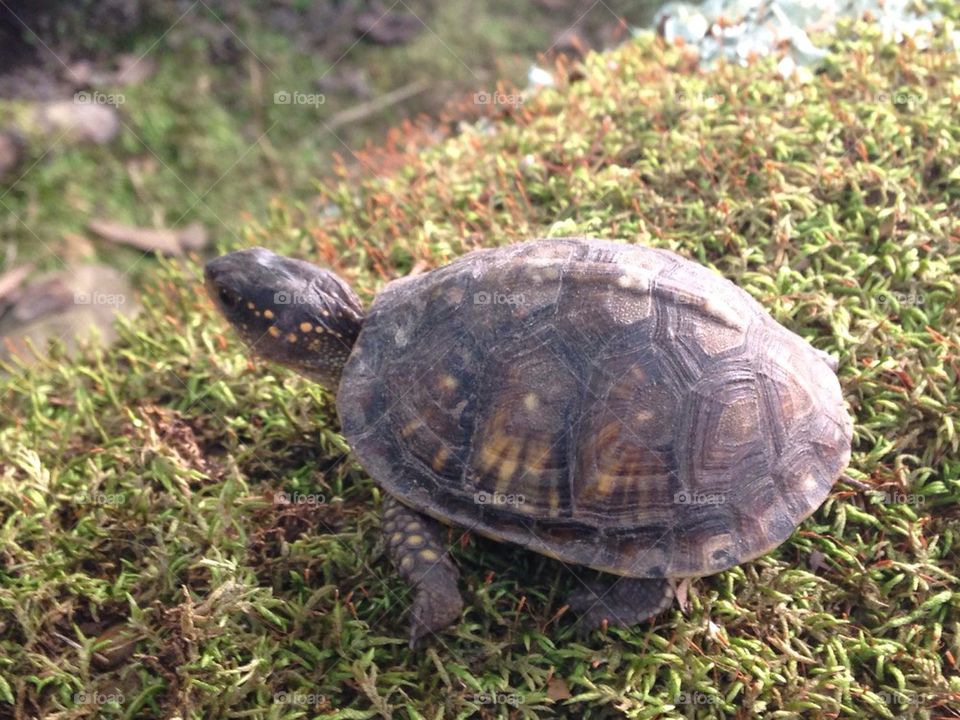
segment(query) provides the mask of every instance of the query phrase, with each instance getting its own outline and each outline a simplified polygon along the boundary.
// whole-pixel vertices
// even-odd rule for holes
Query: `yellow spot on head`
[[[318,325],[314,328],[315,333],[321,334],[325,332],[325,330],[322,326]]]
[[[305,333],[310,332],[313,328],[312,324],[308,322],[302,322],[299,327],[301,331]]]
[[[296,334],[291,332],[287,336],[287,341],[291,343],[296,343],[298,338]]]
[[[529,411],[535,411],[539,406],[539,399],[535,393],[528,393],[524,398],[524,407]]]
[[[457,380],[452,375],[446,374],[441,378],[440,383],[441,387],[446,390],[454,390],[458,385]]]
[[[274,315],[273,311],[268,309],[263,311],[263,315],[268,319],[273,319]]]
[[[271,326],[268,330],[268,332],[271,336],[276,338],[280,336],[280,332],[278,328],[274,326]]]
[[[247,304],[246,305],[249,310],[254,310],[255,308],[255,304],[252,302],[247,302]]]

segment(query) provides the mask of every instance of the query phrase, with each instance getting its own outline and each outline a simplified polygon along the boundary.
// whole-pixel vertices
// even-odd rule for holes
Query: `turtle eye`
[[[234,309],[240,304],[240,296],[226,287],[220,287],[218,291],[218,296],[221,302],[226,308]]]

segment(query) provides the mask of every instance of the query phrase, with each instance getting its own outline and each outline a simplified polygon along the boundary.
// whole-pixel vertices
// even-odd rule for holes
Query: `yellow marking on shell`
[[[526,395],[523,400],[524,406],[528,411],[532,412],[538,409],[540,402],[538,397],[536,394],[531,392]]]
[[[307,333],[313,330],[313,325],[308,322],[301,322],[299,327],[302,332]]]
[[[252,310],[254,310],[256,306],[255,305],[253,302],[247,302],[246,305],[247,309]]]
[[[255,310],[253,314],[257,317],[261,317],[261,313],[259,310]]]
[[[319,325],[315,326],[314,331],[319,334],[321,334],[325,332],[325,331],[324,327],[323,327]]]
[[[272,337],[276,338],[280,336],[280,331],[277,327],[273,326],[272,325],[269,329],[268,327],[268,332]]]
[[[423,528],[420,522],[416,520],[411,520],[404,526],[404,530],[408,533],[414,533],[419,531]]]
[[[436,453],[432,462],[432,466],[435,471],[440,472],[445,466],[449,457],[449,450],[445,447],[441,447]]]
[[[501,434],[497,434],[486,442],[481,450],[480,463],[482,468],[489,471],[496,467],[502,457],[510,444],[510,438]]]
[[[654,417],[654,413],[649,410],[643,409],[635,412],[635,419],[641,424],[645,423],[650,420]]]
[[[393,545],[397,545],[401,543],[404,537],[403,533],[398,531],[391,534],[389,539],[389,543]]]
[[[647,277],[631,272],[628,269],[617,278],[617,285],[622,288],[629,289],[646,290],[649,286],[649,281]]]
[[[502,458],[498,472],[497,490],[504,493],[510,486],[510,482],[516,472],[519,465],[519,458],[522,451],[522,447],[521,443],[515,440],[508,439],[508,449],[506,455]]]
[[[439,556],[433,549],[426,548],[419,551],[419,556],[424,560],[428,562],[434,562],[438,560]]]
[[[401,569],[406,570],[410,570],[413,568],[415,561],[413,557],[409,555],[403,557],[400,561],[400,565]]]
[[[612,493],[621,479],[617,476],[610,473],[597,471],[594,476],[595,483],[594,488],[596,494],[606,496]]]
[[[742,330],[746,329],[746,318],[735,311],[725,304],[720,302],[713,298],[708,298],[702,307],[704,313],[723,324],[733,329]]]
[[[811,493],[817,490],[819,486],[819,483],[815,475],[811,473],[805,476],[801,481],[801,485],[804,491]]]
[[[458,382],[455,377],[449,374],[445,374],[440,380],[440,384],[443,389],[451,391],[457,388]]]
[[[268,319],[273,319],[274,318],[274,314],[272,310],[268,309],[263,311],[263,313],[264,317]]]
[[[418,430],[419,428],[423,426],[423,422],[419,418],[415,418],[411,420],[402,428],[401,433],[404,437],[408,437]]]
[[[406,537],[405,544],[410,547],[417,548],[425,544],[425,541],[423,536],[419,534],[413,534]]]
[[[532,440],[527,443],[525,450],[525,461],[524,459],[527,474],[537,475],[545,469],[550,455],[550,446],[542,442]]]
[[[321,312],[325,317],[329,317],[330,315],[329,311],[325,309],[321,310]]]
[[[295,333],[291,332],[290,334],[289,332],[286,338],[289,343],[296,343],[298,339],[298,337]]]

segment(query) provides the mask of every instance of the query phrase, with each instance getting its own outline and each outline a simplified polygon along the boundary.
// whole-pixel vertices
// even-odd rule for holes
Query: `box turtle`
[[[257,354],[291,367],[334,391],[343,433],[361,464],[384,491],[382,522],[386,549],[402,578],[414,588],[410,644],[456,620],[462,608],[457,569],[449,556],[444,525],[455,525],[493,539],[516,544],[571,565],[592,568],[568,602],[590,628],[604,621],[627,626],[666,610],[673,601],[672,579],[713,574],[766,553],[783,542],[824,500],[849,461],[852,431],[832,358],[774,321],[748,294],[713,271],[668,251],[594,239],[558,237],[472,252],[439,269],[388,283],[366,312],[351,288],[331,271],[257,247],[210,260],[205,269],[207,289],[222,313]]]

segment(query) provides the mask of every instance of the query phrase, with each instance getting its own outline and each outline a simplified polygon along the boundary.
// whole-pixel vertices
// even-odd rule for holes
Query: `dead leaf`
[[[192,223],[178,230],[145,228],[130,226],[103,219],[93,219],[88,224],[89,229],[104,239],[117,243],[128,245],[144,251],[161,253],[167,255],[180,255],[187,251],[202,249],[206,245],[208,237],[205,229],[198,223]]]
[[[689,586],[689,578],[685,578],[680,581],[675,590],[675,595],[678,603],[681,609],[684,613],[688,612],[689,608],[688,594]]]
[[[546,695],[550,699],[556,701],[567,699],[572,696],[568,685],[562,678],[554,677],[548,683]]]

